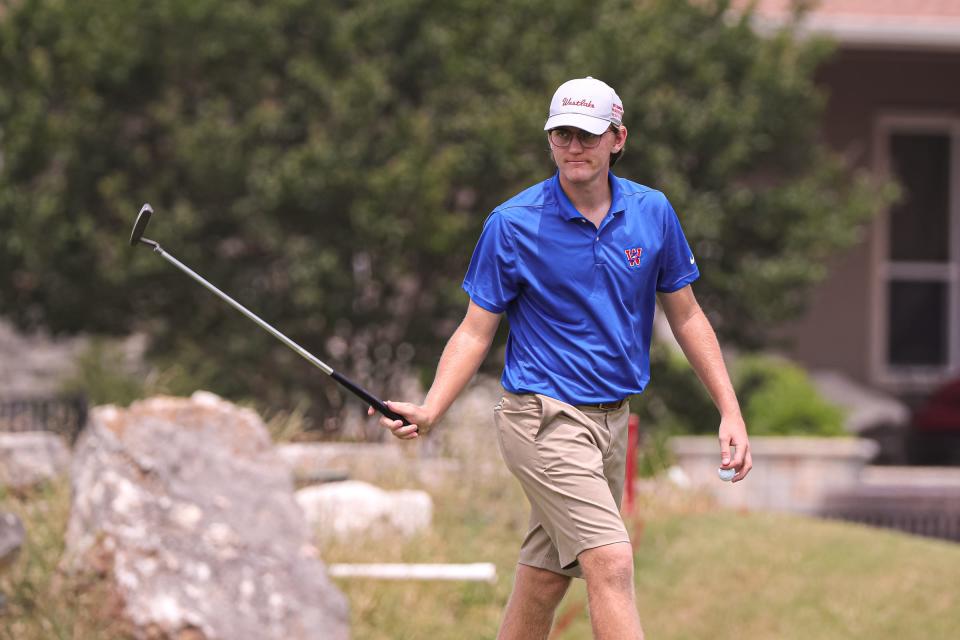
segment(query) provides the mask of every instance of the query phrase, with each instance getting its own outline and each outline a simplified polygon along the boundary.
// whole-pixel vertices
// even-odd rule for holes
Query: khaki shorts
[[[574,577],[583,577],[576,556],[588,549],[629,540],[619,509],[624,483],[629,411],[628,402],[613,410],[578,407],[538,394],[514,394],[507,392],[494,412],[500,449],[507,466],[519,481],[531,505],[530,527],[521,547],[519,563]]]

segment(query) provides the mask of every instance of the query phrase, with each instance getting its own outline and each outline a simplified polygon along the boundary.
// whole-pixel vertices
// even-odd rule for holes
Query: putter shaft
[[[174,266],[233,307],[295,352],[329,376],[346,389],[369,404],[380,413],[388,418],[401,421],[404,426],[411,424],[404,417],[392,411],[377,397],[345,376],[336,371],[252,312],[216,287],[170,254],[163,250],[158,243],[142,236],[154,211],[148,202],[142,206],[135,223],[130,238],[130,246],[145,244]]]
[[[154,243],[154,251],[213,293],[232,306],[312,364],[328,375],[332,375],[334,371],[331,367],[276,329],[268,323],[216,287],[163,249],[158,244]]]

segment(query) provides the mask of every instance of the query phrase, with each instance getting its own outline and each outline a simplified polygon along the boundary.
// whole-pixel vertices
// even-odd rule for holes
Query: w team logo
[[[628,265],[631,268],[640,266],[643,249],[641,248],[633,248],[624,250]]]

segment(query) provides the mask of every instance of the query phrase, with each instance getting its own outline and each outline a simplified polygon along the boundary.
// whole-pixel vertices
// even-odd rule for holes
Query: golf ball
[[[718,468],[718,475],[721,480],[726,482],[731,480],[736,474],[736,470],[731,468],[729,469]]]

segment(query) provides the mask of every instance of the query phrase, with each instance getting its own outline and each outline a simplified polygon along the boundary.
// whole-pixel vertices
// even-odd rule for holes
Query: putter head
[[[153,211],[151,204],[145,203],[142,207],[135,222],[130,238],[130,245],[134,246],[139,243],[148,224]]]

